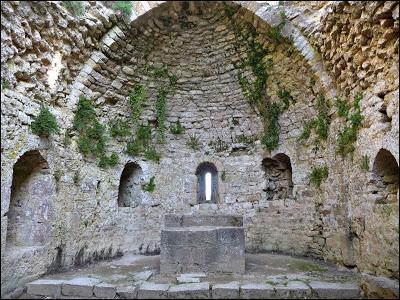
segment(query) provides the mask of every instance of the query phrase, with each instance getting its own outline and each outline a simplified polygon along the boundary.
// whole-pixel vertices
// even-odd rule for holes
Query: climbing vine
[[[147,96],[145,88],[141,85],[139,84],[135,84],[132,90],[130,91],[128,101],[131,108],[131,113],[132,119],[135,125],[137,125],[140,119],[141,114],[142,106],[146,101],[147,100]]]

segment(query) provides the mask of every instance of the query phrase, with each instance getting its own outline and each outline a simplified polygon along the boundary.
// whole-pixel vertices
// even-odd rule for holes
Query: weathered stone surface
[[[361,288],[368,299],[395,299],[399,298],[399,280],[393,280],[383,277],[379,277],[363,273],[361,277]]]
[[[274,287],[275,289],[275,298],[282,299],[310,299],[311,297],[311,290],[305,283],[298,281],[290,281],[284,286],[279,285]]]
[[[93,291],[95,296],[99,298],[107,298],[111,299],[115,297],[116,295],[116,286],[111,284],[103,283],[101,283],[94,286],[94,290]]]
[[[33,295],[57,297],[61,295],[61,288],[64,281],[62,280],[39,279],[39,280],[34,281],[27,284],[27,293]]]
[[[139,286],[137,294],[138,299],[167,299],[167,292],[170,286],[169,284],[160,284],[148,282],[144,282]]]
[[[94,296],[93,295],[94,286],[102,281],[98,280],[100,279],[86,277],[82,277],[80,278],[75,278],[68,281],[65,281],[62,285],[62,295],[69,296],[90,297]]]
[[[231,283],[221,284],[213,284],[212,287],[212,299],[238,299],[239,297],[239,283],[237,282],[229,282]]]
[[[354,284],[344,283],[334,283],[328,282],[312,281],[308,284],[311,287],[312,291],[317,297],[325,299],[355,299],[360,297],[360,291],[358,286]]]
[[[240,289],[240,298],[243,299],[269,299],[274,298],[275,292],[274,288],[272,285],[259,283],[249,283],[251,284],[246,284],[241,286]]]
[[[137,298],[137,294],[138,288],[135,286],[119,286],[116,288],[116,292],[119,297],[123,299],[135,299]]]
[[[177,299],[209,299],[210,297],[210,287],[209,283],[205,282],[201,282],[203,283],[191,283],[172,286],[169,288],[168,293],[168,298]]]

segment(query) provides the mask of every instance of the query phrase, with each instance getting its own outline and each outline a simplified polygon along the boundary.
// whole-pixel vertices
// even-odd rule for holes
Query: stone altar
[[[191,273],[195,272],[214,273],[225,272],[244,273],[245,269],[245,244],[243,222],[243,217],[234,215],[166,215],[164,221],[164,227],[161,232],[161,244],[160,273]]]

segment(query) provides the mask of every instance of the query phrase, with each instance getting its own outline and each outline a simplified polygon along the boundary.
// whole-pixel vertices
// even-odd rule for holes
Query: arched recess
[[[22,247],[43,246],[48,242],[51,231],[50,219],[53,213],[53,198],[55,194],[55,185],[54,178],[50,173],[48,165],[46,161],[37,150],[29,151],[22,155],[15,164],[13,168],[13,176],[11,190],[11,196],[8,214],[7,236],[6,243],[7,247]]]
[[[209,162],[204,162],[198,165],[196,170],[197,182],[197,203],[217,203],[219,198],[218,193],[218,173],[217,169],[213,163]]]
[[[372,194],[378,194],[377,203],[390,203],[398,201],[399,181],[399,167],[395,158],[390,151],[382,148],[379,151],[374,161],[372,171],[372,182],[374,186],[372,190]]]
[[[293,185],[292,178],[292,170],[290,158],[286,154],[280,153],[271,158],[267,158],[263,159],[262,163],[263,169],[265,173],[266,185],[264,191],[266,192],[267,200],[274,200],[287,198],[292,196]]]
[[[125,166],[120,178],[119,190],[118,195],[118,207],[134,207],[138,206],[141,202],[143,196],[141,187],[143,171],[139,165],[133,162],[128,162]]]

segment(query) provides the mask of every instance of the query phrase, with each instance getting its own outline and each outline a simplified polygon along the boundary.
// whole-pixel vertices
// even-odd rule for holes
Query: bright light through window
[[[205,187],[206,201],[210,201],[211,199],[211,185],[212,177],[211,173],[206,173],[205,178]]]

